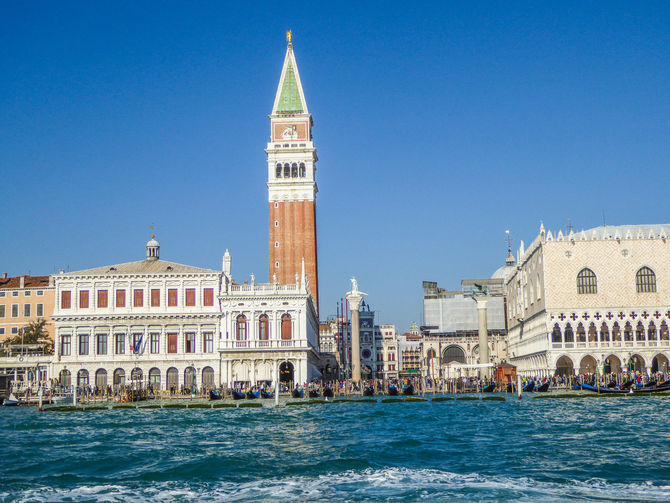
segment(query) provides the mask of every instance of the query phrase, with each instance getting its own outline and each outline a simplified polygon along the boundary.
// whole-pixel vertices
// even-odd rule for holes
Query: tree
[[[50,354],[53,348],[53,344],[46,330],[47,320],[39,318],[37,321],[31,322],[25,327],[19,330],[19,333],[16,337],[9,340],[10,344],[43,344],[46,353]]]

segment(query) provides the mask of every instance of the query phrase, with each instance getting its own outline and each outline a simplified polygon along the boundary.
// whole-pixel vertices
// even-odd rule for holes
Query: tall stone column
[[[477,303],[478,315],[478,332],[480,364],[489,364],[488,332],[487,325],[487,304],[488,298],[474,297]],[[481,368],[479,374],[480,378],[484,378],[489,376],[489,368]]]
[[[351,314],[351,328],[352,332],[351,339],[351,363],[352,371],[351,380],[355,383],[360,383],[361,379],[360,341],[359,326],[359,307],[365,293],[358,291],[356,279],[352,278],[352,291],[348,292],[345,296],[349,303]]]

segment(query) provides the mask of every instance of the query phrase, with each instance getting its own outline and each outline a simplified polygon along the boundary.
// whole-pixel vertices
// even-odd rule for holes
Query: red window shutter
[[[203,298],[204,306],[213,306],[213,288],[205,288],[203,294],[204,292]]]
[[[108,294],[107,290],[99,290],[98,293],[97,307],[100,308],[106,308],[108,305]]]
[[[89,306],[89,291],[87,290],[82,290],[81,292],[80,290],[79,307],[82,308],[88,308]]]
[[[177,338],[178,334],[174,333],[169,333],[168,335],[167,333],[168,339],[168,353],[177,353]]]
[[[71,307],[71,292],[69,291],[62,291],[61,294],[61,308],[64,309],[70,309]]]
[[[195,306],[195,289],[189,288],[190,289],[186,289],[186,306]]]
[[[143,305],[143,290],[141,289],[135,289],[134,292],[134,307],[142,307]]]
[[[168,289],[168,306],[172,306],[170,307],[177,306],[178,301],[177,290],[177,289]]]
[[[116,293],[116,307],[125,307],[125,290],[117,290]]]
[[[152,289],[151,292],[151,306],[154,307],[159,307],[160,305],[160,290],[158,289]]]

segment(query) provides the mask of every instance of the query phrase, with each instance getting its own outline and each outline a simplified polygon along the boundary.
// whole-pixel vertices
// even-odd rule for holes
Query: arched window
[[[291,176],[294,178],[298,177],[298,167],[297,163],[293,163],[291,169]]]
[[[264,314],[259,317],[259,329],[258,331],[259,335],[259,339],[264,341],[269,340],[269,321],[267,315]]]
[[[657,334],[655,325],[653,321],[651,321],[648,326],[647,332],[648,338],[648,340],[657,340]]]
[[[107,371],[104,369],[99,369],[96,371],[95,378],[95,386],[101,389],[106,389],[107,385]]]
[[[465,363],[465,351],[459,346],[453,345],[448,347],[444,350],[443,357],[443,363],[457,362],[458,363]]]
[[[570,324],[567,324],[564,331],[564,342],[569,343],[573,343],[574,341],[574,334],[572,328]]]
[[[586,342],[586,336],[584,327],[581,321],[578,325],[577,330],[577,342]]]
[[[588,268],[583,268],[577,276],[577,286],[578,294],[597,294],[597,280],[596,276],[594,272]]]
[[[290,340],[292,335],[291,332],[292,329],[291,324],[291,317],[288,313],[281,316],[281,340]]]
[[[148,375],[149,377],[149,382],[152,386],[154,389],[159,390],[160,388],[161,378],[161,374],[159,369],[155,367],[151,369],[150,370]]]
[[[299,176],[301,177],[305,177],[306,175],[306,170],[305,165],[304,163],[300,163],[299,168]]]
[[[613,327],[612,330],[612,340],[615,341],[620,342],[621,340],[621,331],[618,322],[615,322]]]
[[[633,331],[630,322],[627,322],[624,328],[624,341],[632,341],[633,339]]]
[[[277,163],[276,168],[276,178],[281,178],[282,172],[282,165],[281,163]]]
[[[284,176],[285,178],[289,178],[290,176],[290,165],[287,163],[285,163],[284,166]]]
[[[596,342],[597,340],[597,330],[594,323],[591,323],[589,327],[588,334],[588,342]]]
[[[77,377],[77,385],[80,386],[87,386],[89,383],[89,374],[87,370],[83,369],[78,372]]]
[[[210,389],[214,387],[214,372],[213,367],[207,366],[202,369],[202,383],[203,387]]]
[[[609,330],[607,324],[603,322],[601,326],[600,334],[600,338],[601,342],[608,342],[609,340]]]
[[[562,341],[561,331],[559,325],[555,324],[553,328],[552,335],[552,342],[557,343],[561,343]]]
[[[236,339],[241,341],[243,340],[247,340],[247,321],[246,316],[242,315],[237,316],[236,323]]]
[[[641,321],[637,324],[636,331],[636,341],[644,341],[645,339],[645,332],[644,327]]]
[[[65,369],[61,370],[59,380],[60,378],[60,383],[63,387],[68,388],[71,386],[71,374],[69,370]]]
[[[660,336],[661,340],[668,341],[669,339],[669,333],[668,326],[665,320],[661,323],[660,332]]]
[[[636,274],[636,285],[638,293],[652,293],[656,292],[656,277],[654,272],[649,268],[645,266],[645,267],[640,268]]]

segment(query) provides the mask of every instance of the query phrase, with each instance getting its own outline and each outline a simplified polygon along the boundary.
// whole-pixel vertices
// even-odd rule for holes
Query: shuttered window
[[[158,289],[152,289],[151,292],[151,306],[154,307],[159,307],[160,305],[160,290]]]
[[[126,299],[126,294],[125,290],[117,290],[116,293],[116,307],[125,307]]]
[[[203,300],[204,306],[213,306],[213,288],[205,288],[203,291]]]
[[[143,289],[135,289],[134,292],[134,304],[133,302],[134,307],[142,307],[143,305]]]
[[[61,294],[61,308],[64,309],[70,309],[71,307],[71,292],[69,291],[62,291]]]
[[[99,290],[98,292],[97,307],[100,308],[106,308],[108,305],[108,291],[106,290]]]
[[[88,308],[89,306],[89,291],[87,290],[81,290],[79,296],[79,307],[82,308]]]
[[[195,306],[195,289],[191,288],[186,288],[185,293],[186,303],[185,301],[186,306]]]
[[[178,298],[177,289],[168,289],[168,306],[172,307],[177,306],[178,302]]]
[[[167,334],[168,342],[168,353],[177,353],[177,340],[178,334],[174,333],[169,333]]]

